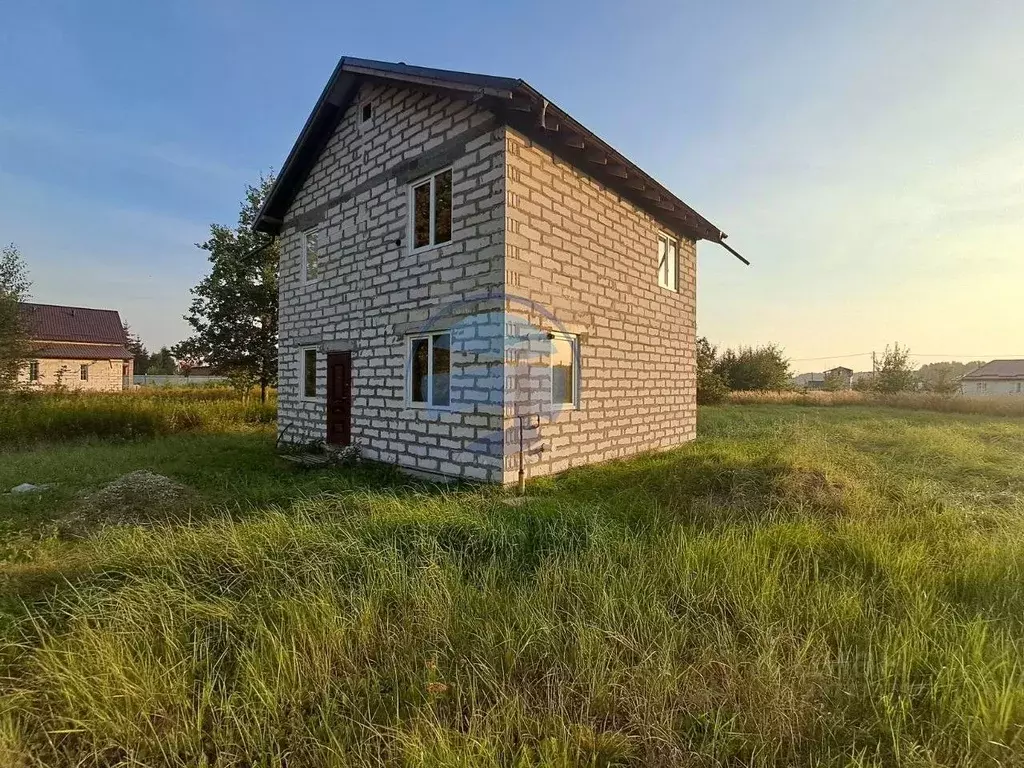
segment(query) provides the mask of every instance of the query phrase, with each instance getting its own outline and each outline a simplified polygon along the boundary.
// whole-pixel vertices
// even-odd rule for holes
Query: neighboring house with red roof
[[[994,360],[963,376],[960,381],[962,394],[969,395],[995,395],[1018,394],[1024,396],[1024,360]]]
[[[134,358],[127,348],[127,339],[118,311],[31,303],[21,303],[22,317],[29,331],[33,349],[32,356],[18,380],[34,388],[61,386],[74,390],[105,391],[120,391],[130,386]]]

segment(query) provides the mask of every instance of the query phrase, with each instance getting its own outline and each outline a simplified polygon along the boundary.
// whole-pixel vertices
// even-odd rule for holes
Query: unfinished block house
[[[369,458],[432,474],[504,483],[587,464],[680,445],[695,437],[695,244],[702,238],[724,244],[724,233],[522,80],[440,70],[342,57],[304,127],[255,223],[255,230],[281,237],[280,306],[279,429],[283,442],[357,446]]]

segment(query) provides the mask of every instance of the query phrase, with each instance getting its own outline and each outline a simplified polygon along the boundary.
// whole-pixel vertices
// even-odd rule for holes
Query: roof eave
[[[402,82],[414,87],[427,88],[479,101],[507,125],[529,137],[647,212],[666,228],[695,240],[708,240],[719,244],[745,264],[751,263],[725,242],[727,235],[631,161],[522,80],[454,72],[346,57],[342,57],[301,131],[256,218],[253,230],[276,236],[280,232],[286,212],[313,164],[330,138],[351,102],[363,79]]]

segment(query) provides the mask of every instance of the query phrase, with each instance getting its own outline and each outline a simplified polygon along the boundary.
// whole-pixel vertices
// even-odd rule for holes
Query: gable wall
[[[696,435],[695,344],[696,243],[680,237],[679,292],[672,292],[657,285],[657,233],[665,230],[649,215],[510,128],[507,132],[507,207],[506,260],[508,325],[520,339],[533,328],[529,363],[517,362],[513,354],[506,365],[506,381],[515,384],[506,390],[506,482],[514,482],[518,468],[518,413],[537,413],[541,428],[526,431],[528,477],[685,443]],[[544,331],[563,331],[581,335],[581,408],[553,413],[550,407],[550,380],[529,373],[530,366],[544,368],[550,363],[543,351],[548,348]]]
[[[287,213],[281,237],[280,306],[279,428],[289,443],[326,439],[326,350],[352,350],[354,391],[352,438],[367,457],[427,471],[500,481],[502,469],[501,320],[504,238],[504,129],[497,126],[490,114],[469,103],[409,89],[365,84]],[[497,312],[455,322],[453,334],[452,411],[406,408],[405,364],[408,333],[453,324],[451,308],[456,316],[488,307],[472,303],[484,294],[495,295]],[[408,183],[419,171],[410,167],[417,159],[420,171],[440,154],[453,166],[453,237],[451,243],[413,255],[408,242]],[[314,224],[321,224],[320,281],[301,285],[302,230]],[[320,349],[317,397],[307,400],[300,396],[300,351],[310,345]],[[361,131],[358,123],[361,101],[369,100],[375,112],[371,123]]]

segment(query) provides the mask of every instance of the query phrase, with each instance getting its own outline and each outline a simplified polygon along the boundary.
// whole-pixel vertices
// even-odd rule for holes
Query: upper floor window
[[[29,381],[38,381],[39,377],[39,361],[30,361],[28,368],[28,375]]]
[[[80,364],[80,381],[89,381],[89,364]]]
[[[673,291],[678,290],[678,244],[677,240],[665,234],[658,234],[658,285]]]
[[[410,186],[410,235],[413,251],[442,244],[450,241],[452,236],[452,170],[449,168],[416,182]]]
[[[440,407],[450,406],[450,397],[451,335],[449,331],[410,338],[407,388],[410,403],[414,405],[428,405]]]
[[[319,276],[320,244],[320,230],[315,228],[303,232],[302,243],[302,283],[315,282]]]
[[[551,334],[551,354],[550,358],[551,376],[551,401],[554,408],[577,408],[579,403],[579,349],[577,336],[565,334]]]

